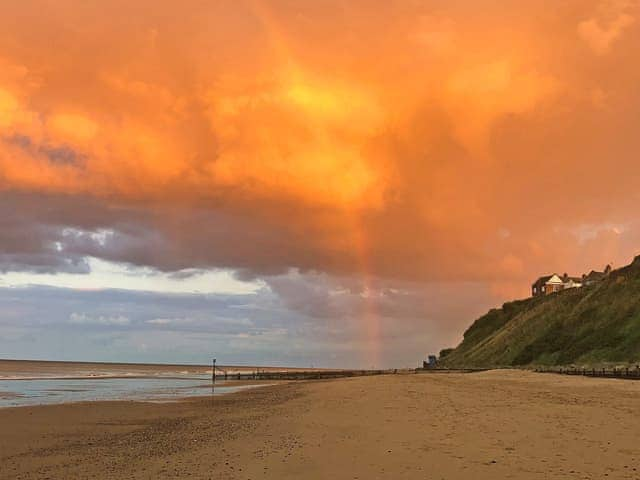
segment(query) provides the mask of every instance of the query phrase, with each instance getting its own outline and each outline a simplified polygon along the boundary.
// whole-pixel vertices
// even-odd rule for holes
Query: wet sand
[[[424,374],[379,376],[281,384],[219,397],[162,405],[120,402],[90,403],[0,410],[0,478],[97,478],[326,479],[493,479],[640,478],[640,382],[549,375],[510,371],[494,371],[471,374]]]

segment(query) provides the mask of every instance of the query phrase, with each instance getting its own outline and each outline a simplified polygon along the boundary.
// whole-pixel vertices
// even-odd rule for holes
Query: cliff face
[[[605,279],[591,286],[562,291],[551,295],[506,303],[501,309],[493,309],[473,323],[465,333],[462,343],[442,358],[442,365],[453,367],[473,367],[544,365],[590,365],[608,362],[636,362],[640,360],[640,255],[631,265],[614,271]]]

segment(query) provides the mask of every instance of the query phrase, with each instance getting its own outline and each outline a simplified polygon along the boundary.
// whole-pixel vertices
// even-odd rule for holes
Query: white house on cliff
[[[540,277],[532,284],[532,296],[537,296],[546,295],[563,290],[573,288],[577,288],[594,283],[608,276],[611,271],[611,266],[608,264],[602,272],[592,270],[589,274],[584,274],[580,277],[571,277],[566,273],[561,276],[557,274],[553,274]]]

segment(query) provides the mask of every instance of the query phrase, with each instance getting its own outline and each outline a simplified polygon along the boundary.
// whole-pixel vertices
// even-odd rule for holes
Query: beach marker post
[[[212,383],[215,383],[215,379],[216,375],[215,376],[216,370],[216,358],[213,358],[212,367]]]

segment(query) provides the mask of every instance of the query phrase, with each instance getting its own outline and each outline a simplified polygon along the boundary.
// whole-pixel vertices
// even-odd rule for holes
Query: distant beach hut
[[[434,355],[428,355],[428,359],[425,361],[423,361],[423,368],[428,369],[432,369],[437,367],[437,357]]]

